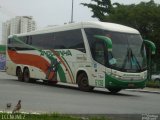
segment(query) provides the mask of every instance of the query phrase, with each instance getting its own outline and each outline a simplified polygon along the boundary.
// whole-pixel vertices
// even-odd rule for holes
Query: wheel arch
[[[76,74],[77,72],[76,77],[76,84],[78,81],[77,80],[79,79],[77,79],[78,77],[81,73],[85,73],[88,78],[88,76],[87,71],[84,69],[81,69],[77,70]]]
[[[28,69],[30,71],[28,66],[24,66],[23,71],[26,69]]]

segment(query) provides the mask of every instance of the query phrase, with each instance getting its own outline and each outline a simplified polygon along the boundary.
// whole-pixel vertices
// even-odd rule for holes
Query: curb
[[[126,89],[126,91],[139,92],[149,93],[160,94],[160,91],[155,91],[149,90],[137,89]]]
[[[42,112],[22,112],[24,111],[18,113],[25,114],[32,114],[36,115],[45,114]],[[0,113],[5,113],[12,114],[12,111],[2,111],[1,109]]]

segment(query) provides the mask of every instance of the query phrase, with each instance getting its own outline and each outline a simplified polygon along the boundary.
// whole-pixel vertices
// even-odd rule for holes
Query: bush
[[[150,80],[151,81],[147,81],[146,86],[149,87],[156,88],[160,88],[160,81],[156,81]]]
[[[69,115],[62,115],[57,113],[49,114],[31,114],[15,113],[16,114],[8,113],[0,113],[0,119],[11,120],[9,119],[20,120],[112,120],[105,117],[80,117],[72,115],[73,116]]]

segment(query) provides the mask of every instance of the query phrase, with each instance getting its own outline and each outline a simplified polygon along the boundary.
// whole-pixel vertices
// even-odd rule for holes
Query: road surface
[[[160,94],[147,93],[127,91],[125,90],[121,91],[119,94],[113,95],[109,93],[106,89],[97,89],[92,92],[85,92],[79,91],[77,87],[73,86],[71,87],[63,85],[50,86],[39,82],[40,83],[29,83],[21,82],[17,81],[16,77],[9,76],[4,72],[0,72],[0,110],[3,111],[6,109],[6,104],[8,103],[12,103],[12,108],[8,110],[12,110],[13,108],[17,103],[20,98],[22,101],[22,107],[21,111],[28,112],[53,112],[73,114],[140,114],[144,113],[159,114],[160,112]]]

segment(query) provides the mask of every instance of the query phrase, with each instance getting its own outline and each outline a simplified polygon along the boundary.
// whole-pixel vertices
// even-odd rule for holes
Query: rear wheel
[[[24,82],[30,82],[30,76],[29,69],[27,68],[25,68],[23,74],[23,78]]]
[[[78,86],[80,90],[88,92],[89,91],[93,90],[94,87],[89,86],[88,79],[87,75],[84,73],[80,73],[77,78],[77,80]]]
[[[55,85],[59,82],[57,81],[49,81],[47,82],[51,85]]]
[[[43,83],[49,85],[55,85],[59,82],[57,81],[53,81],[47,80],[43,80]]]
[[[17,68],[16,74],[18,78],[18,81],[23,81],[23,74],[21,68]]]
[[[30,78],[30,82],[35,83],[37,83],[35,82],[39,79]]]
[[[110,92],[114,94],[119,92],[120,91],[122,90],[119,88],[107,88]]]

